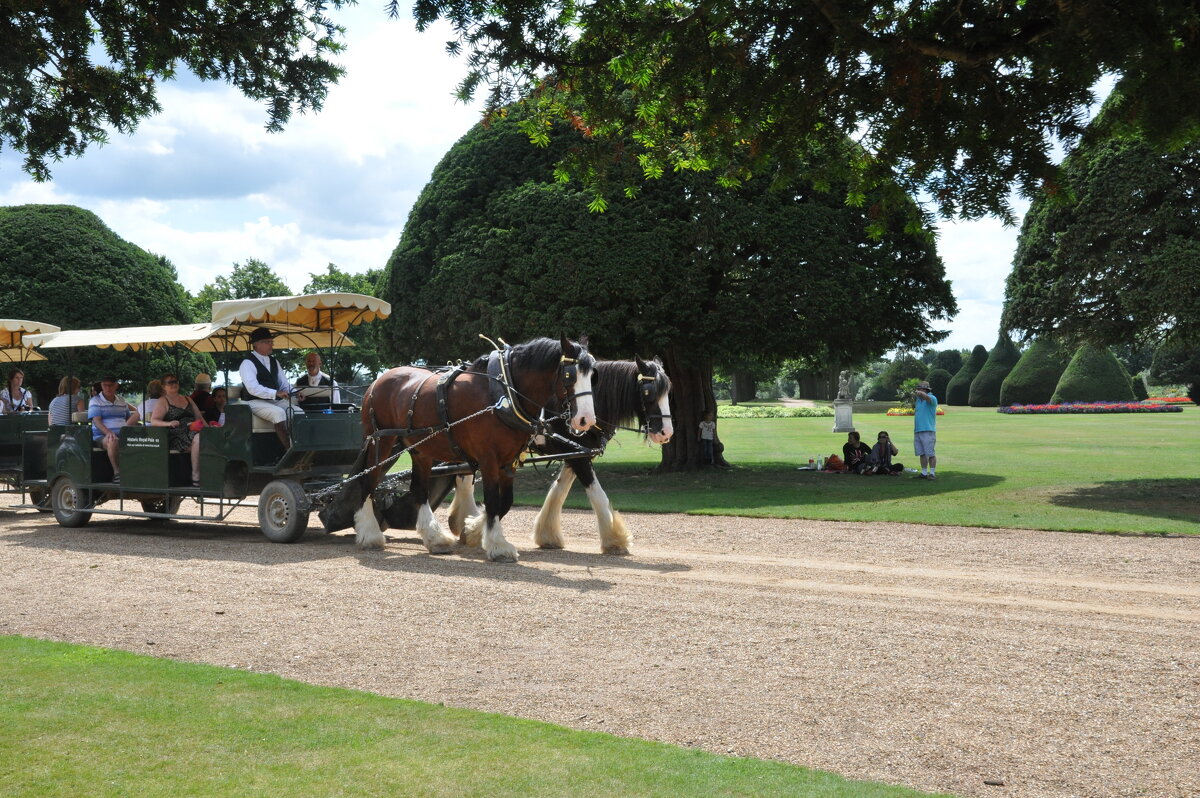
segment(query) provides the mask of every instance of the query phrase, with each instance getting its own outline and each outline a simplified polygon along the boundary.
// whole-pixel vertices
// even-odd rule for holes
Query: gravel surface
[[[626,514],[636,539],[631,557],[602,557],[590,513],[565,513],[566,551],[546,552],[530,549],[531,511],[513,510],[505,527],[523,555],[518,565],[488,564],[477,549],[434,558],[407,532],[392,532],[383,551],[359,552],[350,533],[316,537],[294,546],[271,544],[249,527],[96,519],[85,529],[61,529],[46,515],[0,509],[0,632],[99,645],[183,660],[271,672],[309,682],[498,712],[732,754],[782,760],[863,778],[970,796],[1200,796],[1200,540],[923,526]]]

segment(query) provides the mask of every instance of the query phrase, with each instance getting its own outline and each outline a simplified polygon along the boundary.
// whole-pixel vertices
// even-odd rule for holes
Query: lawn
[[[950,407],[938,421],[939,478],[933,482],[902,477],[857,477],[796,470],[811,458],[840,452],[846,435],[833,433],[830,418],[720,419],[718,428],[732,469],[679,474],[652,474],[660,454],[631,433],[622,433],[596,463],[601,482],[618,510],[864,521],[885,521],[1146,534],[1200,534],[1200,408],[1188,405],[1182,413],[1091,415],[1008,416],[991,409]],[[912,453],[912,418],[856,413],[854,421],[865,440],[873,442],[878,430],[887,430],[901,449],[898,461],[915,468],[919,463]],[[526,468],[518,474],[518,503],[540,504],[553,472]],[[567,506],[587,508],[586,496],[575,488]]]
[[[454,796],[819,796],[823,798],[905,798],[926,794],[896,787],[843,779],[833,774],[780,763],[727,756],[486,713],[471,712],[342,689],[317,687],[269,675],[165,660],[103,649],[0,636],[0,672],[5,694],[0,706],[0,793],[8,798],[204,796]]]

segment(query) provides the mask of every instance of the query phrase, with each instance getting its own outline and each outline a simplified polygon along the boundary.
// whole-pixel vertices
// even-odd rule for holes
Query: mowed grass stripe
[[[928,793],[858,781],[782,763],[732,757],[503,716],[389,698],[345,689],[317,687],[269,675],[157,659],[118,651],[0,635],[0,677],[6,695],[0,705],[0,793],[9,798],[71,796],[316,796],[819,796],[823,798],[898,798]]]
[[[840,453],[846,435],[832,433],[832,418],[721,419],[718,428],[733,470],[662,474],[650,473],[659,460],[659,448],[645,446],[637,435],[622,432],[597,463],[598,476],[617,509],[635,511],[1022,528],[1138,534],[1200,535],[1200,408],[1192,406],[1180,413],[1092,415],[1006,416],[992,409],[951,407],[938,421],[938,481],[930,482],[903,477],[838,476],[796,470],[811,457]],[[912,418],[856,413],[855,423],[865,440],[873,442],[879,430],[887,430],[902,451],[896,459],[911,468],[919,465],[912,453]],[[526,468],[519,471],[517,501],[531,506],[541,503],[552,472]],[[576,488],[568,500],[568,507],[589,508],[585,494]]]

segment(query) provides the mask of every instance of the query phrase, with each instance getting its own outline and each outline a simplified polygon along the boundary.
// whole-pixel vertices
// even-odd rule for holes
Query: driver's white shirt
[[[239,372],[243,385],[243,392],[248,393],[255,399],[273,401],[277,399],[275,389],[263,385],[258,381],[256,368],[250,358],[257,358],[266,370],[270,371],[270,358],[263,356],[256,352],[250,352],[239,368]],[[281,364],[276,372],[279,383],[279,390],[291,391],[292,386]]]

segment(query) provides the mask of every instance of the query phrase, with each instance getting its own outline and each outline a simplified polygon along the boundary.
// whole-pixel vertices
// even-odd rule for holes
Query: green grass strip
[[[733,470],[664,474],[650,473],[660,460],[659,448],[644,445],[637,435],[622,432],[596,464],[601,483],[618,510],[875,522],[896,522],[1142,534],[1200,535],[1200,408],[1186,406],[1180,414],[1008,416],[989,408],[950,407],[938,423],[938,481],[929,482],[902,477],[856,477],[797,471],[811,457],[840,453],[846,435],[832,433],[830,418],[720,419],[717,426]],[[913,468],[920,464],[912,453],[912,418],[855,413],[854,422],[865,440],[873,443],[878,432],[886,429],[902,450],[897,460]],[[518,503],[541,504],[551,473],[526,468],[518,472]],[[589,508],[583,491],[575,489],[568,500],[568,507]]]
[[[746,796],[897,797],[927,795],[903,788],[843,779],[836,775],[775,762],[732,757],[486,713],[449,708],[344,689],[318,687],[263,674],[158,659],[119,651],[0,635],[0,680],[5,694],[0,706],[0,796],[16,797],[139,796],[321,796]]]

